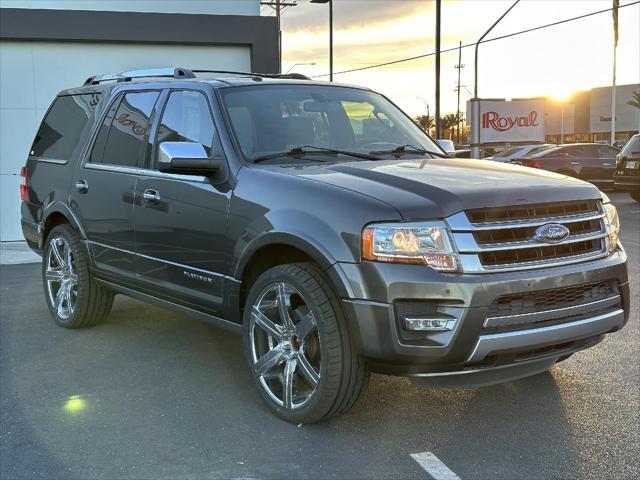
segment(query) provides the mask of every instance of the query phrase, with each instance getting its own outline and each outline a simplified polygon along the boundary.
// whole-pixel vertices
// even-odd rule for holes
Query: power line
[[[578,16],[543,25],[484,40],[480,43],[486,43],[515,36],[574,21],[612,11],[613,7]],[[414,56],[382,63],[336,72],[333,75],[343,74],[397,64],[434,56],[435,52]],[[460,47],[457,46],[441,50],[441,54],[458,50]],[[638,0],[619,6],[620,9],[626,7],[639,4],[640,0]],[[462,49],[475,46],[475,43],[462,45]],[[312,78],[316,78],[329,76],[329,74],[314,75]]]

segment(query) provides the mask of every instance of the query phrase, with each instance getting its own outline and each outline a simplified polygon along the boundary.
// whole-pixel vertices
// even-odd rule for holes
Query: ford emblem
[[[533,239],[538,242],[543,243],[557,243],[563,240],[568,236],[570,232],[568,228],[563,225],[555,223],[551,223],[540,226],[536,230]]]

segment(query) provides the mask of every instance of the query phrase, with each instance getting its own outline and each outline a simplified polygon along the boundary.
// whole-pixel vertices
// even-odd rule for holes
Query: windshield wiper
[[[253,163],[259,163],[268,160],[281,157],[295,157],[305,155],[317,154],[344,155],[350,156],[367,160],[379,160],[379,158],[371,154],[354,152],[343,150],[319,147],[308,145],[296,147],[287,151],[270,154],[258,157],[253,159]]]
[[[369,153],[372,155],[379,155],[390,154],[394,155],[399,156],[406,153],[410,153],[427,154],[434,155],[441,158],[450,158],[449,156],[440,152],[422,149],[415,147],[411,145],[401,145],[391,150],[373,151]]]

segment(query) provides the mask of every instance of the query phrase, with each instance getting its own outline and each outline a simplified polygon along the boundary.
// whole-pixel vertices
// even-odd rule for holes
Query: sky
[[[612,84],[613,35],[611,11],[588,18],[481,45],[479,53],[478,87],[480,98],[518,98],[538,96],[566,97],[575,91]],[[334,72],[435,52],[435,0],[334,0]],[[362,85],[384,93],[412,115],[425,114],[428,105],[433,116],[435,108],[435,58],[430,57],[395,65],[334,76],[335,81]],[[316,63],[296,66],[294,71],[312,76],[328,73],[328,6],[297,0],[298,6],[287,8],[282,14],[283,72],[297,63]],[[442,50],[475,42],[511,4],[512,0],[442,0]],[[612,7],[612,0],[522,0],[486,38],[491,38]],[[640,3],[619,10],[619,39],[617,53],[617,84],[640,83]],[[441,109],[442,113],[455,112],[458,51],[441,55]],[[474,48],[462,48],[461,85],[461,111],[473,90]],[[271,8],[264,6],[262,14],[269,14]],[[635,0],[620,0],[621,6]]]

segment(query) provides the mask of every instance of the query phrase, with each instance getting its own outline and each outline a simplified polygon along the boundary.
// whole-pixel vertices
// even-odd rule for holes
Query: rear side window
[[[110,108],[97,134],[89,160],[90,163],[135,167],[145,154],[153,110],[159,95],[158,91],[147,91],[143,92],[132,92],[121,95]]]
[[[629,156],[633,154],[637,154],[640,153],[640,136],[635,135],[625,144],[622,150],[622,156]]]
[[[57,97],[43,120],[36,136],[30,153],[34,156],[44,158],[68,161],[80,149],[93,123],[97,107],[100,101],[101,94],[97,93],[62,96]]]

